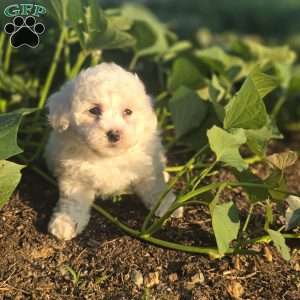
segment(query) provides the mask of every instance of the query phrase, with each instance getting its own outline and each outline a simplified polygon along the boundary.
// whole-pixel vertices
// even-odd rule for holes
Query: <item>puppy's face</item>
[[[69,115],[69,127],[92,149],[102,155],[116,155],[129,149],[138,143],[141,143],[147,139],[149,135],[149,130],[152,134],[156,127],[156,118],[153,112],[149,98],[146,94],[143,85],[136,75],[130,73],[113,64],[102,64],[96,67],[88,69],[80,74],[73,84]]]

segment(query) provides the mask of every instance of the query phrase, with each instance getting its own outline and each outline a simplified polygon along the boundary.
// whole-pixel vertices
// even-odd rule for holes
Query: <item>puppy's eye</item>
[[[100,107],[98,106],[96,106],[92,108],[89,110],[90,113],[96,115],[96,116],[100,116],[102,113],[102,111]]]
[[[123,113],[126,117],[126,115],[131,115],[133,113],[132,110],[131,110],[127,108],[127,110],[126,108]]]

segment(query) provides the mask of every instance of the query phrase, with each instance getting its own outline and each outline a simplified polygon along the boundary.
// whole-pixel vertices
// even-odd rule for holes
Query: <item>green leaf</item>
[[[23,116],[32,112],[36,109],[21,109],[10,113],[0,114],[0,159],[6,159],[22,152],[22,149],[18,146],[17,141],[17,134],[20,123]]]
[[[191,131],[185,135],[180,139],[180,142],[196,150],[197,150],[204,146],[208,144],[207,132],[207,128],[209,128],[216,124],[218,121],[218,119],[213,109],[212,105],[208,105],[208,111],[206,116],[201,125]]]
[[[134,38],[129,34],[126,32],[124,32],[108,27],[106,31],[103,33],[98,32],[94,32],[89,34],[89,37],[85,43],[87,49],[109,49],[126,48],[134,46],[135,42]]]
[[[212,47],[202,50],[196,50],[194,54],[199,59],[206,64],[215,71],[222,72],[231,67],[234,66],[242,65],[243,63],[241,59],[237,57],[227,54],[222,48],[218,47]]]
[[[202,76],[197,67],[188,59],[183,57],[179,57],[174,61],[171,72],[168,79],[168,88],[170,91],[174,91],[182,85],[183,85],[190,88],[196,88],[199,84],[199,83],[203,81]]]
[[[84,17],[84,13],[82,1],[80,0],[73,0],[71,1],[67,1],[66,7],[68,20],[70,20],[73,25],[77,25]]]
[[[119,30],[124,31],[130,30],[133,24],[133,21],[128,18],[125,17],[120,15],[114,16],[116,15],[109,15],[107,18],[110,25],[111,26]]]
[[[269,118],[266,125],[259,129],[251,129],[245,130],[245,133],[247,137],[247,144],[251,151],[257,155],[261,157],[265,157],[267,146],[271,139],[278,139],[282,138],[282,136],[279,132],[277,128],[273,125],[270,119]]]
[[[135,38],[123,30],[123,28],[129,29],[131,23],[128,19],[125,23],[125,17],[113,15],[113,16],[106,17],[97,0],[87,0],[87,6],[83,7],[83,0],[76,0],[74,1],[67,1],[67,7],[68,17],[70,20],[73,27],[76,32],[82,47],[87,50],[102,49],[110,49],[131,47],[135,45]]]
[[[83,4],[81,0],[77,0],[71,1],[67,0],[69,1],[66,1],[66,9],[67,19],[69,20],[77,34],[81,44],[81,46],[84,46],[83,25],[85,17],[84,12]]]
[[[207,104],[192,90],[183,86],[182,85],[179,89],[178,88],[169,102],[169,106],[171,113],[171,117],[175,126],[175,131],[177,139],[181,137],[193,129],[199,126],[203,121],[207,113]]]
[[[274,66],[274,68],[276,76],[278,79],[280,83],[280,85],[283,89],[287,89],[289,88],[292,76],[292,66],[287,64],[281,63],[276,63],[275,61]]]
[[[167,29],[149,10],[144,7],[140,5],[127,4],[122,7],[122,15],[130,19],[135,21],[132,30],[133,35],[137,38],[136,49],[136,56],[139,57],[150,55],[154,55],[166,52],[168,50],[169,44],[167,38]]]
[[[289,48],[288,46],[276,47],[271,47],[269,46],[267,47],[252,39],[244,39],[242,43],[248,48],[251,54],[257,58],[262,61],[265,60],[265,63],[269,62],[275,62],[287,64],[293,64],[296,59],[296,53]]]
[[[299,94],[300,90],[300,65],[298,65],[293,69],[292,74],[289,86],[288,91],[290,95],[295,95]]]
[[[214,208],[212,212],[212,224],[214,232],[218,247],[219,253],[222,255],[226,253],[230,246],[231,241],[237,238],[240,226],[240,223],[238,211],[236,207],[232,201],[226,203],[217,205]]]
[[[273,223],[274,219],[273,214],[273,207],[271,202],[269,201],[267,201],[265,208],[266,212],[265,213],[265,219],[264,230],[267,231],[272,223]]]
[[[282,171],[278,169],[274,169],[271,174],[265,181],[270,187],[269,192],[271,199],[275,200],[276,201],[283,201],[286,197],[288,193],[289,192],[280,192],[283,191],[287,191],[287,185],[284,177]],[[281,191],[274,191],[274,189],[277,189]]]
[[[163,55],[163,59],[165,62],[170,60],[176,57],[178,54],[188,50],[192,48],[192,43],[189,41],[182,40],[177,42],[176,42],[170,47],[167,50]]]
[[[0,160],[0,208],[2,208],[5,203],[6,203],[18,184],[21,178],[21,174],[20,172],[24,167],[23,165],[19,165],[5,160]]]
[[[47,1],[47,5],[46,6],[49,13],[55,20],[60,27],[62,28],[64,25],[64,24],[66,17],[66,7],[69,2],[73,2],[69,0],[53,0],[51,1]],[[45,0],[36,1],[42,5],[45,5]]]
[[[243,189],[246,193],[250,202],[255,203],[264,201],[269,197],[268,188],[266,187],[265,187],[243,186]],[[234,175],[236,176],[239,181],[244,182],[250,183],[259,184],[263,185],[264,183],[262,179],[261,179],[250,171],[246,170],[241,172],[234,171]]]
[[[108,22],[101,7],[100,6],[97,0],[88,0],[90,10],[90,14],[89,31],[91,31],[104,32],[107,28],[107,24]]]
[[[224,122],[224,129],[235,128],[254,129],[258,129],[264,126],[267,122],[268,116],[264,102],[262,101],[262,97],[275,88],[275,83],[268,76],[257,71],[253,71],[247,78],[239,91],[231,100],[228,104],[225,109],[226,112]]]
[[[246,137],[243,130],[240,129],[235,131],[234,133],[229,133],[222,129],[216,126],[214,126],[206,132],[207,134],[210,146],[212,150],[216,155],[218,161],[221,161],[232,167],[234,167],[240,171],[247,169],[248,165],[247,164],[240,155],[239,150],[240,146],[246,142]]]
[[[291,257],[290,256],[290,250],[286,244],[285,242],[285,238],[283,236],[280,232],[269,229],[268,232],[268,233],[272,240],[274,244],[277,249],[281,254],[284,259],[288,261]]]
[[[253,82],[261,98],[263,98],[278,86],[279,84],[278,80],[274,77],[263,73],[261,72],[257,69],[255,69],[250,75],[251,79]]]
[[[216,75],[213,75],[212,79],[209,84],[209,99],[212,104],[220,122],[223,122],[225,114],[224,106],[219,103],[219,102],[223,100],[226,94],[226,92],[225,88],[221,85],[220,81]]]

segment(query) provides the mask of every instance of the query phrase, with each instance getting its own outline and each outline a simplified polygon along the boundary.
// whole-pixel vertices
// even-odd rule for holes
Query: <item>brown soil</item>
[[[99,299],[112,300],[155,299],[159,300],[186,299],[300,299],[300,251],[296,241],[289,244],[292,248],[292,260],[286,263],[271,245],[261,246],[261,254],[256,256],[246,255],[237,255],[217,260],[213,260],[206,256],[189,254],[160,248],[138,240],[126,235],[94,211],[88,227],[79,237],[67,242],[58,241],[47,233],[47,223],[58,195],[56,190],[41,178],[27,170],[19,187],[13,198],[2,210],[0,216],[0,299]],[[193,245],[211,245],[215,243],[209,231],[210,223],[207,210],[203,207],[188,207],[183,219],[170,221],[159,235],[167,239]],[[139,226],[147,212],[133,196],[115,204],[110,201],[98,202],[132,227]],[[289,187],[300,192],[300,161],[288,171]],[[251,222],[251,226],[259,227],[263,221],[258,212]],[[238,189],[231,192],[231,197],[242,200],[244,194]],[[76,282],[67,267],[71,268],[80,276]],[[140,271],[144,280],[144,284],[137,285],[141,280],[136,271]],[[133,277],[137,277],[134,284]]]

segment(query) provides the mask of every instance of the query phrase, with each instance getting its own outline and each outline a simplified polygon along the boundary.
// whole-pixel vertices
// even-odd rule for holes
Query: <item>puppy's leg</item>
[[[50,221],[48,228],[50,233],[60,239],[65,240],[69,240],[73,238],[81,232],[85,228],[88,223],[90,216],[90,209],[95,197],[94,191],[90,187],[86,186],[79,182],[61,181],[60,184],[60,197]]]
[[[134,187],[135,191],[141,198],[145,206],[149,209],[153,207],[160,196],[165,192],[167,188],[167,184],[163,172],[161,171],[156,174],[153,171],[153,174],[149,174],[149,176],[145,177],[137,183]],[[172,191],[169,191],[158,208],[155,212],[155,215],[160,217],[164,215],[173,203],[175,201],[176,197]],[[179,218],[183,217],[183,208],[181,207],[175,211],[172,215],[172,217]]]

